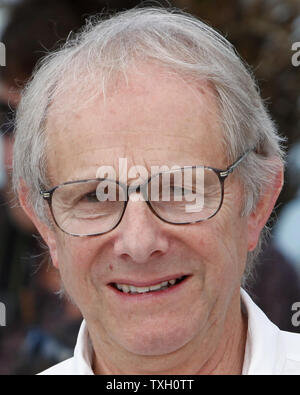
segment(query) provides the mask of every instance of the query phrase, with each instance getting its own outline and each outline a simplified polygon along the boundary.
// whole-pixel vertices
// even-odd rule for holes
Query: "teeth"
[[[129,293],[129,289],[130,290],[129,286],[128,286],[124,284],[124,285],[121,286],[122,291],[126,293]]]
[[[172,279],[168,281],[165,281],[159,284],[153,285],[149,287],[136,287],[131,285],[121,284],[115,284],[118,289],[126,293],[133,293],[131,294],[138,293],[146,293],[151,291],[164,290],[168,288],[168,286],[171,286],[175,284],[176,280],[179,280],[183,277],[181,277],[177,279]]]
[[[141,293],[148,292],[149,290],[149,288],[145,287],[138,287],[130,286],[130,291],[133,293]]]
[[[150,290],[153,291],[159,290],[162,286],[162,284],[158,284],[156,285],[150,286]]]

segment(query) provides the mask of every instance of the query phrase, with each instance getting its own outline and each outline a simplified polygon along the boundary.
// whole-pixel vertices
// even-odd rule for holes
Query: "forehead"
[[[116,82],[106,97],[99,94],[91,99],[85,94],[80,101],[71,99],[69,95],[60,97],[50,109],[47,124],[47,155],[48,175],[54,184],[72,180],[95,177],[98,166],[108,165],[117,167],[119,158],[126,158],[130,166],[141,165],[148,167],[155,165],[181,166],[202,164],[224,168],[223,142],[217,101],[213,89],[205,82],[195,85],[174,74],[163,72],[159,69],[145,66],[141,72],[129,74],[126,81],[121,79]]]

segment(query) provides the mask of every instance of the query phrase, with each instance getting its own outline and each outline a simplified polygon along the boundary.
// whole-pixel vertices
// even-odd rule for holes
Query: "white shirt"
[[[242,375],[258,375],[262,374],[273,375],[300,374],[300,334],[292,333],[281,331],[278,327],[274,325],[251,299],[249,295],[241,288],[241,297],[243,306],[248,317],[248,329]],[[91,367],[93,351],[85,321],[83,321],[79,333],[73,357],[50,368],[41,373],[43,375],[94,375]]]

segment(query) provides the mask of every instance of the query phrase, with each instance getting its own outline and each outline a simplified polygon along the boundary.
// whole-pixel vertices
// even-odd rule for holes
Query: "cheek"
[[[238,216],[231,216],[229,221],[222,221],[217,223],[214,231],[217,236],[216,239],[216,248],[219,252],[220,258],[224,263],[225,269],[230,276],[240,281],[244,271],[247,255],[247,227],[245,218]]]
[[[241,276],[244,270],[248,251],[247,242],[248,235],[247,232],[247,218],[242,215],[244,194],[242,185],[233,183],[231,183],[229,189],[233,191],[224,194],[224,202],[220,211],[216,222],[214,231],[217,236],[217,243],[219,243],[220,247],[227,256],[228,264],[232,263],[232,267],[236,269]]]
[[[79,272],[83,274],[89,271],[90,267],[93,263],[100,255],[101,250],[103,249],[102,245],[103,243],[101,238],[101,244],[99,238],[100,237],[89,237],[82,237],[84,238],[70,236],[63,233],[59,238],[57,243],[58,245],[58,253],[60,266],[63,268],[66,267],[71,267],[75,272]]]
[[[58,257],[59,267],[58,267],[65,290],[80,308],[80,305],[90,303],[93,298],[94,290],[89,279],[89,275],[91,268],[97,257],[96,251],[99,250],[92,246],[95,240],[91,239],[76,238],[70,236],[65,236],[59,241],[58,252]]]
[[[220,212],[218,217],[213,218],[205,223],[201,223],[186,228],[181,234],[184,239],[184,243],[189,250],[194,253],[198,260],[204,268],[206,278],[206,282],[212,283],[213,282],[217,283],[223,281],[227,278],[230,282],[234,277],[239,280],[243,273],[247,255],[247,233],[246,220],[242,217],[238,217],[229,216],[225,209],[222,216]]]

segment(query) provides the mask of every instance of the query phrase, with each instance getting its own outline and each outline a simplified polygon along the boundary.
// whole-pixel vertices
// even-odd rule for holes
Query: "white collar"
[[[74,352],[74,356],[73,360],[74,366],[74,375],[94,375],[92,368],[93,352],[93,348],[90,339],[85,319],[83,320],[79,332]]]
[[[246,345],[242,375],[269,374],[273,374],[277,370],[276,367],[280,362],[277,357],[278,353],[278,344],[280,331],[266,316],[263,312],[252,300],[245,290],[241,289],[241,297],[242,303],[245,308],[246,313],[248,317],[248,325]]]

